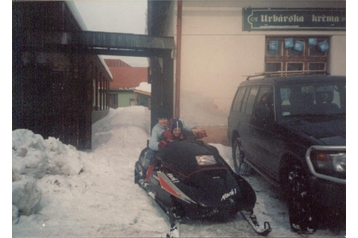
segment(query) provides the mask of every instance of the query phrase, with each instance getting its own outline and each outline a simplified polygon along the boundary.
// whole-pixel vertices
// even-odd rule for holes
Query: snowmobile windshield
[[[186,140],[172,143],[161,151],[157,155],[161,162],[163,166],[168,167],[186,176],[196,171],[200,170],[204,168],[213,167],[217,168],[220,167],[224,168],[226,166],[217,158],[220,156],[216,150],[207,145],[201,141],[196,141]]]

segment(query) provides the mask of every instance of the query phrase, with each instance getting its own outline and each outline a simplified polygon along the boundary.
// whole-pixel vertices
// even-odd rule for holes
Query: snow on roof
[[[102,55],[97,55],[104,67],[108,73],[109,75],[112,79],[113,81],[113,76],[111,72],[104,59],[104,56]]]
[[[135,90],[144,92],[151,93],[151,84],[149,84],[146,82],[141,82],[138,87],[135,88]]]

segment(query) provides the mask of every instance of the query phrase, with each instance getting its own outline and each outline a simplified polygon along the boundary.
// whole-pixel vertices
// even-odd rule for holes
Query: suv
[[[243,175],[248,175],[252,168],[273,184],[280,187],[288,206],[291,229],[297,232],[313,233],[317,228],[318,219],[325,211],[330,213],[337,222],[342,221],[338,229],[345,227],[346,203],[346,76],[314,75],[302,75],[270,76],[265,74],[260,76],[249,76],[238,88],[232,104],[228,121],[228,138],[232,146],[232,155],[236,172]]]

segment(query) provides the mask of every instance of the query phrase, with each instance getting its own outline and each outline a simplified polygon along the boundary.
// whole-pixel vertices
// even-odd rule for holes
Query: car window
[[[266,120],[270,120],[272,121],[274,117],[273,98],[273,88],[270,86],[262,86],[259,91],[256,104],[255,105],[254,114],[256,118],[258,121],[263,120],[268,121]]]
[[[246,87],[241,87],[243,88],[239,88],[236,94],[235,98],[233,102],[232,109],[234,111],[239,112],[241,111],[242,103],[244,97],[245,91],[248,88]]]
[[[323,82],[319,84],[305,84],[301,85],[299,84],[284,86],[280,87],[281,113],[282,116],[299,115],[315,114],[320,115],[328,115],[341,114],[346,112],[345,100],[346,94],[346,87],[345,82],[332,83],[328,82]]]
[[[251,88],[249,92],[245,109],[245,114],[252,115],[253,110],[255,102],[256,97],[259,89],[259,87],[251,87]]]

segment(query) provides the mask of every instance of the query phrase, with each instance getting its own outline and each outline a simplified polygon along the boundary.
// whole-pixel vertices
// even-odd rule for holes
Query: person
[[[152,157],[154,157],[155,152],[159,150],[159,139],[161,135],[167,128],[168,121],[169,117],[169,115],[166,110],[160,108],[157,112],[158,120],[157,124],[152,128],[151,135],[149,139],[148,148],[148,150],[145,155],[144,165],[143,166],[145,171],[149,167],[150,161]]]
[[[169,122],[168,125],[168,130],[166,130],[161,134],[159,145],[158,143],[159,150],[164,149],[166,146],[172,142],[179,141],[187,139],[187,138],[182,132],[183,129],[183,125],[182,121],[178,118],[173,117]]]
[[[158,150],[162,150],[163,149],[172,142],[178,141],[185,140],[187,137],[182,133],[183,125],[182,121],[178,118],[173,117],[169,120],[168,125],[168,129],[164,130],[160,136],[158,140],[159,140],[158,146]],[[144,181],[146,185],[147,184],[151,174],[156,165],[158,161],[157,162],[156,158],[151,158],[150,163],[149,161],[149,166],[146,173],[146,177]]]
[[[143,164],[144,172],[148,169],[151,160],[159,149],[159,145],[162,134],[168,127],[168,125],[169,113],[165,110],[161,108],[157,110],[158,122],[158,123],[154,126],[151,132],[151,134],[148,145],[148,150],[145,155],[144,166]],[[202,131],[203,130],[197,129],[195,128],[197,127],[186,126],[185,127],[183,123],[183,130],[185,130],[191,132],[195,135],[196,135]]]
[[[159,139],[160,141],[158,145],[159,150],[163,149],[171,143],[188,139],[186,135],[182,133],[184,128],[183,122],[178,118],[172,117],[174,118],[171,118],[168,124],[168,129],[162,132],[162,134]],[[149,167],[148,167],[145,180],[144,179],[145,184],[147,184],[151,174],[158,162],[157,158],[153,158],[150,163]],[[207,136],[205,130],[201,130],[198,129],[194,130],[196,133],[196,138],[198,139],[202,139],[202,138]]]

